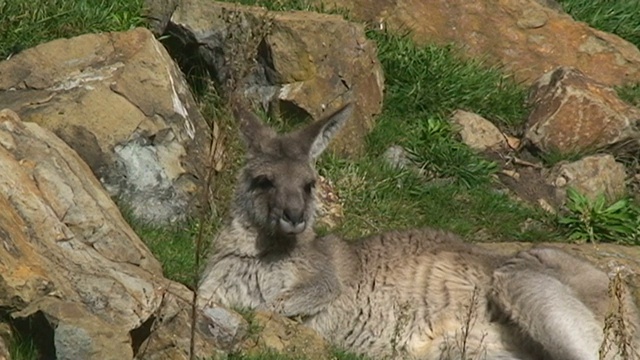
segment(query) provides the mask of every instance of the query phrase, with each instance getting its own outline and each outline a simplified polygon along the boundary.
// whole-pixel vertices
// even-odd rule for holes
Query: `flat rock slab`
[[[80,154],[109,192],[131,207],[135,216],[149,222],[164,223],[182,219],[197,207],[188,205],[201,188],[207,162],[211,131],[199,112],[182,74],[163,47],[148,30],[140,28],[121,33],[88,34],[69,39],[60,39],[23,51],[6,61],[0,62],[0,109],[9,108],[17,112],[24,121],[34,122],[54,132]]]
[[[479,246],[486,248],[501,254],[512,254],[518,251],[526,250],[536,246],[545,246],[559,248],[584,258],[594,263],[601,269],[612,275],[619,271],[630,286],[637,304],[640,304],[640,246],[629,246],[605,243],[595,244],[586,243],[582,244],[552,243],[541,243],[537,244],[527,243],[508,243],[478,243]]]

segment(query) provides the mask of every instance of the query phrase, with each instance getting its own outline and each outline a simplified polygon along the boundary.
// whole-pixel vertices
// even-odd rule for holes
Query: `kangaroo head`
[[[236,197],[238,211],[257,228],[270,234],[276,234],[289,236],[298,234],[311,227],[315,219],[314,193],[317,176],[315,169],[315,160],[325,149],[333,137],[352,113],[353,106],[348,104],[329,116],[290,133],[280,135],[266,125],[254,114],[238,102],[232,104],[234,114],[238,121],[247,147],[247,162],[241,172]]]

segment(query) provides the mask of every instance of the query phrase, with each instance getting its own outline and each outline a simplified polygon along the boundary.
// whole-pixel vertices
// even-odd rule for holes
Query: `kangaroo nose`
[[[285,209],[283,213],[283,217],[286,221],[295,226],[303,221],[303,212],[299,210]]]

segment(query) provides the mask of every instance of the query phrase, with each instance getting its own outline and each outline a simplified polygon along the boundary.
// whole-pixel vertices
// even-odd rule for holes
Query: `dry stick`
[[[617,355],[621,355],[621,359],[629,360],[636,359],[640,357],[636,349],[633,348],[633,333],[628,322],[630,317],[635,315],[629,314],[629,310],[626,306],[625,301],[625,297],[630,295],[625,288],[623,276],[619,269],[609,281],[609,296],[613,301],[612,308],[605,318],[605,322],[603,331],[604,337],[599,350],[599,359],[605,359],[609,352],[615,350]]]
[[[470,300],[469,308],[465,316],[464,323],[462,328],[461,351],[461,359],[466,360],[467,358],[467,342],[472,328],[475,322],[475,313],[478,301],[478,294],[479,290],[477,286],[474,286],[471,299]]]
[[[195,261],[193,278],[194,286],[191,310],[190,348],[189,353],[189,360],[196,360],[195,351],[195,340],[197,320],[197,307],[198,285],[200,274],[200,259],[202,252],[202,246],[206,216],[205,212],[209,204],[209,193],[215,170],[214,156],[218,153],[218,145],[222,143],[220,137],[216,137],[212,127],[212,133],[209,157],[209,165],[205,185],[201,195],[201,209],[199,226],[196,240]]]
[[[205,214],[203,210],[200,217],[200,225],[196,241],[196,253],[194,279],[196,285],[194,289],[191,312],[191,324],[190,349],[189,360],[196,360],[195,355],[195,333],[197,310],[197,305],[198,289],[197,284],[199,280],[200,255],[202,250],[203,227],[205,220]],[[209,156],[210,160],[210,166],[207,174],[206,187],[204,193],[203,209],[207,208],[209,196],[208,196],[211,183],[215,169],[214,157],[218,152],[218,145],[221,145],[222,139],[216,138],[215,133],[212,128],[212,137]],[[230,77],[225,85],[228,94],[234,94],[239,87],[238,83],[238,79],[244,79],[250,72],[250,68],[238,69],[233,68],[238,63],[231,59],[224,59],[231,65],[233,76]],[[272,23],[268,17],[269,11],[265,9],[263,26],[259,30],[262,40],[271,30]],[[246,46],[241,51],[245,54],[256,54],[259,42],[246,41],[241,43]],[[232,24],[239,24],[239,11],[232,12],[231,17],[226,19]],[[253,65],[255,61],[255,57],[250,61],[245,62]],[[229,36],[236,36],[236,33],[230,32]],[[254,34],[250,33],[251,37]]]

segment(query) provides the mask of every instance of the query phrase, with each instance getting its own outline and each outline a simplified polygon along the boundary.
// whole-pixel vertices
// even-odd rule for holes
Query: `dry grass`
[[[609,285],[609,294],[612,304],[610,312],[606,315],[603,331],[605,336],[599,351],[599,360],[612,359],[614,355],[616,359],[633,360],[640,359],[639,349],[634,349],[633,345],[634,335],[636,331],[640,330],[633,327],[629,320],[633,316],[638,315],[631,313],[633,305],[630,292],[625,283],[624,277],[621,271],[617,271],[611,279]]]

